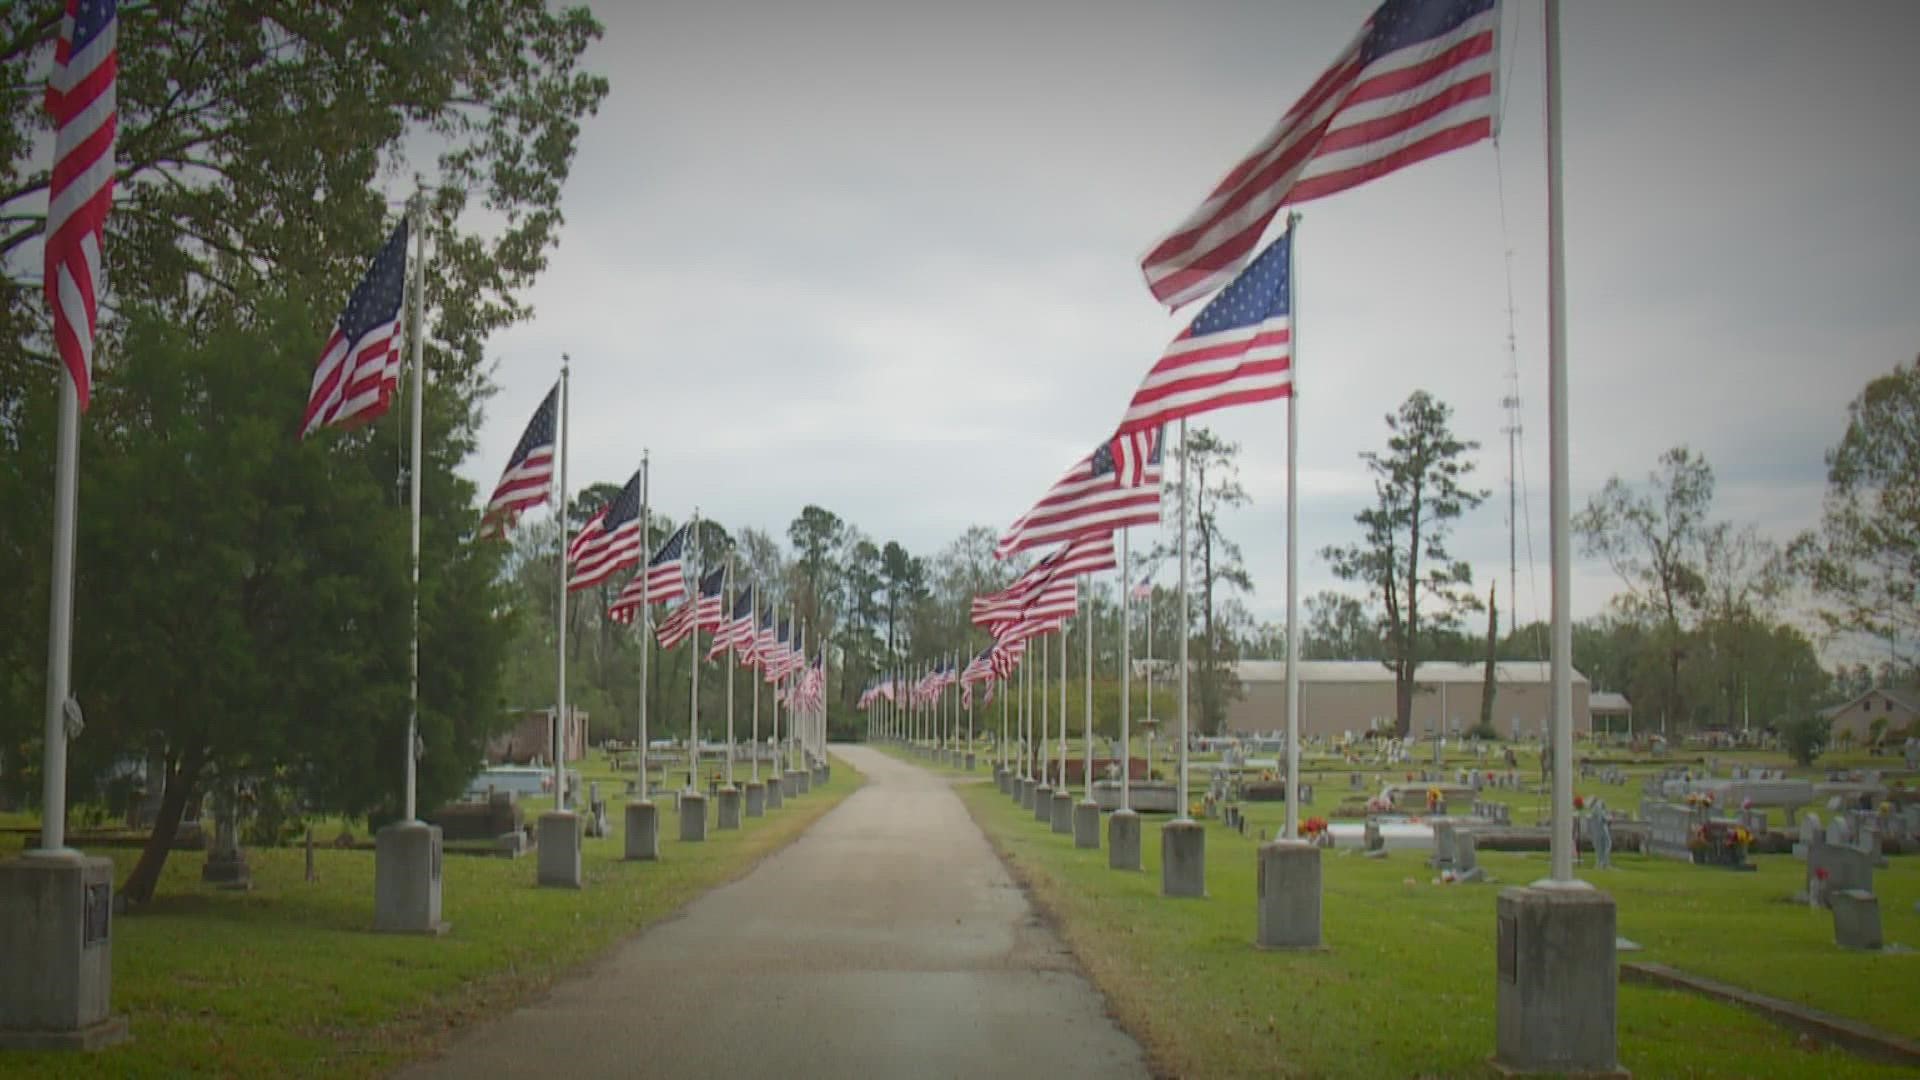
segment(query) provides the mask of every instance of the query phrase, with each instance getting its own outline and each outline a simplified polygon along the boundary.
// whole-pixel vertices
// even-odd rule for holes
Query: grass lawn
[[[1328,852],[1323,867],[1326,950],[1308,954],[1263,953],[1253,949],[1256,841],[1214,826],[1208,832],[1208,900],[1176,901],[1159,896],[1159,817],[1146,819],[1143,874],[1109,871],[1105,851],[1080,851],[1015,807],[988,782],[955,785],[977,820],[1048,911],[1125,1026],[1142,1039],[1162,1071],[1183,1076],[1482,1076],[1494,1045],[1495,885],[1437,886],[1418,853],[1400,852],[1380,861]],[[1798,886],[1799,865],[1788,856],[1763,857],[1759,872],[1742,874],[1621,855],[1618,869],[1595,878],[1618,902],[1620,933],[1647,946],[1636,955],[1866,1020],[1909,1036],[1920,1034],[1920,953],[1849,954],[1832,946],[1830,918],[1780,901]],[[1683,993],[1622,984],[1618,998],[1621,1063],[1638,1076],[1793,1077],[1893,1076],[1909,1074],[1809,1044],[1749,1013]],[[1889,940],[1920,947],[1920,865],[1899,858],[1876,878]],[[1480,864],[1503,883],[1520,884],[1546,876],[1546,855],[1483,853]]]
[[[129,1018],[134,1040],[96,1055],[8,1054],[0,1063],[0,1074],[28,1077],[247,1075],[359,1076],[379,1074],[442,1047],[462,1025],[483,1021],[535,995],[559,976],[747,869],[795,837],[863,782],[855,768],[836,758],[831,782],[736,831],[711,830],[705,844],[680,844],[677,815],[662,803],[662,860],[656,863],[625,863],[621,785],[607,793],[613,836],[583,842],[583,891],[536,888],[534,855],[517,860],[451,855],[444,860],[444,916],[454,928],[440,940],[372,934],[373,853],[317,850],[317,883],[303,881],[304,855],[296,848],[249,850],[255,888],[247,893],[220,892],[199,883],[200,853],[174,852],[152,906],[114,921],[114,1006]],[[139,853],[113,850],[122,878]],[[612,774],[589,763],[582,777],[609,780]],[[18,836],[3,836],[1,856],[18,849]]]

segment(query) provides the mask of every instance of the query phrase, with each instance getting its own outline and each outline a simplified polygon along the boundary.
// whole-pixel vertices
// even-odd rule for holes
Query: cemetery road
[[[835,748],[867,775],[867,783],[797,840],[742,879],[708,894],[528,1005],[457,1040],[445,1055],[404,1075],[467,1080],[475,1076],[850,1077],[990,1076],[1145,1077],[1149,1072],[1138,1044],[1107,1017],[1104,1004],[1054,933],[1042,923],[943,779],[866,747]]]

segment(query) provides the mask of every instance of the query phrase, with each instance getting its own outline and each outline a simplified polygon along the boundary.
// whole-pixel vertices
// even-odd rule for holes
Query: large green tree
[[[1360,543],[1322,549],[1337,576],[1369,585],[1384,608],[1385,664],[1395,673],[1397,730],[1402,737],[1410,733],[1416,664],[1430,654],[1432,629],[1450,627],[1461,611],[1476,608],[1470,566],[1451,557],[1445,543],[1457,519],[1484,500],[1487,492],[1466,487],[1475,465],[1467,455],[1480,444],[1457,438],[1450,428],[1451,408],[1424,391],[1415,391],[1386,421],[1389,431],[1386,454],[1363,452],[1361,456],[1373,477],[1377,504],[1355,515],[1364,533]]]
[[[1221,522],[1222,512],[1243,507],[1251,501],[1238,479],[1238,445],[1205,427],[1193,428],[1175,454],[1185,456],[1191,493],[1176,480],[1167,486],[1175,499],[1188,505],[1189,559],[1194,576],[1191,588],[1199,603],[1198,655],[1193,674],[1199,732],[1218,732],[1224,726],[1227,706],[1240,692],[1239,682],[1233,677],[1232,664],[1238,659],[1240,639],[1234,630],[1251,619],[1236,619],[1231,626],[1219,618],[1223,589],[1249,594],[1253,587],[1239,545],[1228,536]],[[1162,557],[1172,550],[1162,546],[1153,553]]]
[[[1912,646],[1920,640],[1920,358],[1871,381],[1849,405],[1846,431],[1827,455],[1828,485],[1820,528],[1794,541],[1793,557],[1821,604],[1821,615],[1830,631],[1860,634],[1894,644],[1896,655],[1904,642],[1908,659],[1915,656]]]

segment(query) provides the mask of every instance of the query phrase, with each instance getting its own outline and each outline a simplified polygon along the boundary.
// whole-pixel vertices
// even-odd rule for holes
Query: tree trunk
[[[1496,690],[1497,620],[1497,582],[1490,584],[1489,597],[1489,617],[1480,719],[1480,727],[1484,730],[1493,730],[1494,704]]]
[[[1397,735],[1403,739],[1411,734],[1411,709],[1414,686],[1414,664],[1411,659],[1403,657],[1396,666],[1396,723]]]
[[[159,878],[178,832],[178,827],[186,805],[197,792],[197,784],[205,761],[203,749],[196,747],[187,752],[180,764],[167,778],[165,793],[149,839],[133,869],[119,891],[130,906],[150,902]]]

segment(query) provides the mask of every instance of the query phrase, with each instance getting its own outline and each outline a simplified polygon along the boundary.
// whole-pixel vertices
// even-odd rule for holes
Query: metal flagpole
[[[1294,270],[1299,212],[1290,212],[1287,219],[1288,251],[1287,283],[1289,291],[1291,349],[1289,391],[1286,404],[1287,423],[1286,550],[1287,638],[1286,695],[1287,724],[1286,743],[1286,783],[1285,838],[1292,839],[1299,836],[1299,782],[1300,702],[1299,698],[1297,564],[1298,549],[1297,480],[1298,427],[1296,406],[1299,390],[1299,332],[1298,279]]]
[[[568,618],[567,551],[569,544],[569,525],[567,517],[567,452],[570,439],[569,406],[570,357],[564,353],[561,380],[561,431],[558,476],[558,544],[557,677],[555,728],[557,736],[554,754],[554,790],[556,811],[564,811],[567,806],[566,798],[565,769],[567,726],[566,681],[566,634]]]
[[[1092,580],[1089,576],[1084,579],[1086,616],[1083,626],[1083,636],[1085,647],[1085,656],[1083,732],[1084,742],[1083,769],[1083,782],[1086,800],[1092,801],[1093,768],[1092,705],[1093,683],[1093,599]]]
[[[1179,734],[1176,820],[1186,820],[1189,814],[1188,785],[1189,698],[1188,565],[1187,506],[1189,499],[1187,458],[1187,418],[1181,417],[1180,422],[1180,482],[1181,498],[1178,516],[1179,600],[1179,695],[1177,710]]]
[[[1030,657],[1023,651],[1020,661],[1020,680],[1022,684],[1020,693],[1021,705],[1019,719],[1019,756],[1020,774],[1023,779],[1031,779],[1031,774],[1028,766],[1031,747],[1031,678],[1028,663]]]
[[[43,803],[40,851],[71,856],[65,842],[66,771],[69,709],[77,728],[80,710],[70,697],[73,588],[76,538],[79,405],[76,386],[70,374],[60,376],[50,613],[48,675],[43,760]]]
[[[770,747],[775,750],[776,756],[775,763],[777,767],[773,771],[772,782],[776,784],[780,783],[783,770],[781,754],[781,740],[779,720],[779,696],[776,680],[769,692],[770,738]],[[779,645],[777,631],[778,617],[777,610],[770,605],[770,612],[775,625],[775,648]],[[784,663],[784,658],[780,657],[780,662]],[[769,662],[775,659],[770,657]]]
[[[1050,681],[1050,650],[1045,644],[1045,638],[1039,637],[1042,664],[1040,675],[1040,722],[1038,738],[1039,783],[1049,784],[1051,763],[1049,699]]]
[[[1002,712],[1000,732],[1000,744],[998,756],[1003,770],[1007,769],[1010,763],[1008,743],[1009,727],[1009,711],[1008,698],[1010,694],[1006,679],[1003,677],[998,680],[1000,684],[1000,697],[1002,704]]]
[[[1559,1],[1547,0],[1545,11],[1548,197],[1550,524],[1551,536],[1551,647],[1550,682],[1552,705],[1553,785],[1551,851],[1551,875],[1553,882],[1573,882],[1572,738],[1568,423],[1561,118]]]
[[[692,558],[694,567],[692,604],[694,604],[689,657],[692,668],[690,697],[688,767],[687,792],[698,792],[697,780],[699,751],[699,619],[700,587],[704,566],[699,557],[698,507],[696,507],[690,540],[694,547]]]
[[[758,722],[759,687],[762,681],[757,670],[751,680],[753,685],[751,735],[753,750],[751,765],[750,783],[759,783],[759,752],[760,746],[758,738],[759,727]],[[750,620],[754,635],[750,640],[757,653],[758,635],[758,595],[753,598]]]
[[[642,587],[639,621],[641,631],[640,684],[638,727],[636,800],[643,802],[647,800],[647,785],[648,727],[647,722],[649,658],[653,643],[651,628],[651,603],[646,595],[648,566],[651,549],[649,490],[649,452],[643,448],[641,525],[642,551],[639,571]]]
[[[419,688],[419,609],[421,549],[424,350],[424,196],[417,192],[407,209],[415,235],[415,255],[408,286],[413,298],[410,314],[409,343],[413,373],[411,412],[411,441],[412,467],[410,471],[411,542],[411,585],[410,698],[406,741],[405,822],[417,821],[417,783]]]
[[[797,729],[804,718],[795,691],[805,677],[806,655],[804,626],[798,618],[796,604],[795,615],[795,632],[802,668],[792,679],[790,689],[790,734],[794,743],[794,752],[797,756],[796,768],[805,768],[803,735]]]
[[[1060,674],[1060,722],[1058,726],[1058,779],[1057,792],[1067,792],[1068,724],[1067,696],[1069,676],[1068,634],[1064,624],[1060,634],[1062,660]]]
[[[1129,550],[1129,530],[1124,528],[1120,530],[1121,546],[1120,550],[1121,582],[1120,615],[1121,640],[1120,663],[1121,667],[1120,728],[1121,761],[1120,776],[1121,792],[1119,808],[1130,810],[1130,760],[1131,756],[1130,725],[1130,602],[1131,596]]]
[[[1145,676],[1145,697],[1144,706],[1146,719],[1151,723],[1153,716],[1153,700],[1152,696],[1153,680],[1153,598],[1151,585],[1149,585],[1149,592],[1146,598],[1145,625],[1146,632],[1145,649],[1146,653]],[[1150,759],[1148,765],[1151,770]]]
[[[737,655],[731,640],[736,631],[732,624],[733,608],[738,598],[727,594],[734,588],[732,580],[734,557],[730,550],[727,560],[726,580],[728,584],[723,589],[723,596],[727,597],[726,621],[722,629],[730,636],[727,649],[726,726],[726,747],[724,759],[724,786],[730,790],[733,786],[733,766],[735,731],[735,689],[737,666]]]

